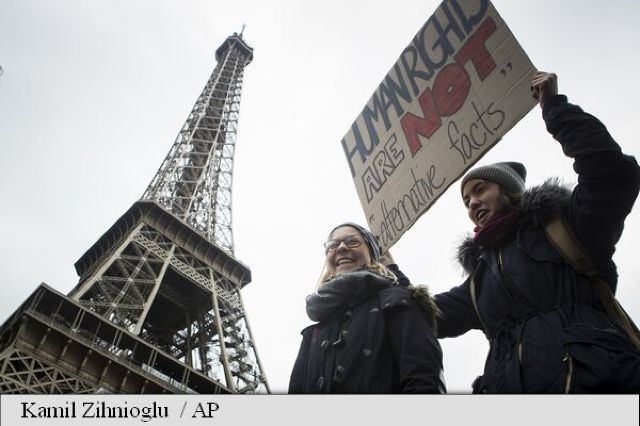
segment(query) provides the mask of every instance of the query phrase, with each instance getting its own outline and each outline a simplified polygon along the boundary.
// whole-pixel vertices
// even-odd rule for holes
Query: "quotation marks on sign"
[[[513,67],[511,62],[508,62],[505,66],[505,67],[500,70],[500,73],[503,77],[506,76],[507,73],[512,70]]]

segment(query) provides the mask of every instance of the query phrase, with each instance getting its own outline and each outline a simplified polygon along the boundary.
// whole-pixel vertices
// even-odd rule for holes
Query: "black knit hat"
[[[373,261],[378,262],[380,258],[380,248],[376,239],[370,231],[363,227],[357,224],[350,222],[346,222],[337,226],[331,231],[329,235],[333,234],[336,229],[346,226],[353,227],[362,235],[366,242],[369,247],[369,250]]]
[[[472,179],[482,179],[496,183],[504,187],[509,193],[521,193],[525,191],[526,170],[525,166],[518,162],[500,162],[492,164],[478,167],[469,171],[462,180],[460,190],[462,191],[466,182]]]

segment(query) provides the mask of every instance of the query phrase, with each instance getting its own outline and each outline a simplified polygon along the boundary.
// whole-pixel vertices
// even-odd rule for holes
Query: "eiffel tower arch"
[[[233,34],[215,52],[217,63],[165,159],[140,200],[133,204],[75,263],[80,282],[65,296],[43,283],[0,328],[0,393],[90,393],[98,391],[120,393],[269,393],[269,387],[261,365],[241,295],[241,289],[251,281],[251,270],[235,258],[232,227],[232,184],[234,156],[244,69],[253,59],[253,51],[240,34]]]

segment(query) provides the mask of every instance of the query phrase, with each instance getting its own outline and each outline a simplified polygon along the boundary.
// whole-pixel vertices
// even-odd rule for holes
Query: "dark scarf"
[[[474,243],[480,247],[489,246],[497,246],[508,239],[517,227],[518,221],[520,217],[520,211],[513,209],[506,209],[497,213],[484,225],[482,227],[476,226],[475,230]]]
[[[306,297],[306,309],[308,317],[313,321],[319,322],[328,319],[334,315],[356,305],[374,295],[384,288],[395,285],[395,281],[391,279],[377,274],[367,269],[359,269],[357,270],[334,278],[323,283],[319,289]]]

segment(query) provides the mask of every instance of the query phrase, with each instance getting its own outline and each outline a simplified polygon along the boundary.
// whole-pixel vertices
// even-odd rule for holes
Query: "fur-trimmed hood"
[[[524,218],[533,218],[544,223],[552,216],[560,214],[570,201],[571,195],[571,189],[558,178],[550,178],[540,185],[532,187],[525,192],[522,197],[520,203],[520,209]],[[471,274],[477,265],[477,260],[480,253],[480,249],[474,242],[473,236],[469,235],[458,245],[457,258],[467,275]]]
[[[410,295],[416,300],[426,313],[435,335],[437,332],[437,320],[442,315],[436,304],[434,299],[431,295],[427,286],[421,285],[419,286],[409,285],[408,288]]]

